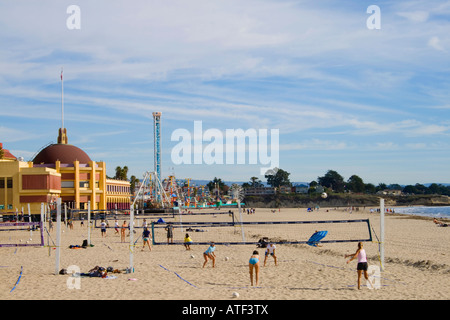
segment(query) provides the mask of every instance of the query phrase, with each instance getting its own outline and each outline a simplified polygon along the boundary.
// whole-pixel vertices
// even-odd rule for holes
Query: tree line
[[[402,186],[398,184],[390,184],[380,183],[377,185],[370,183],[365,183],[362,178],[357,175],[350,176],[347,180],[335,170],[328,170],[323,176],[319,176],[316,180],[311,181],[308,186],[308,193],[315,193],[319,186],[322,186],[326,192],[344,193],[347,192],[363,194],[375,194],[380,191],[391,190],[398,190],[407,195],[445,195],[450,196],[450,185],[445,185],[433,183],[428,186],[418,183],[411,185]],[[276,188],[283,186],[290,187],[294,187],[289,178],[290,173],[282,169],[276,168],[265,175],[267,185]],[[225,195],[229,188],[221,178],[214,177],[206,186],[211,192],[215,190]],[[258,188],[266,186],[259,178],[252,176],[248,182],[241,183],[243,188]],[[118,166],[115,171],[115,175],[112,179],[128,180],[127,176],[128,170],[127,166],[122,167]],[[132,192],[134,192],[135,184],[140,181],[133,175],[130,179]]]
[[[328,170],[324,175],[317,178],[309,183],[309,189],[308,193],[314,193],[319,186],[322,186],[326,191],[330,192],[343,193],[347,192],[365,194],[375,194],[380,191],[391,190],[399,190],[404,194],[425,195],[429,195],[433,194],[450,196],[450,185],[445,185],[433,183],[428,186],[418,183],[411,185],[402,186],[398,184],[390,184],[380,183],[377,185],[370,183],[365,183],[362,178],[357,175],[350,176],[347,180],[335,170]],[[283,186],[292,187],[289,177],[290,173],[282,169],[277,169],[271,173],[264,176],[267,180],[267,185],[277,188]],[[249,182],[242,183],[243,188],[249,188],[264,187],[264,183],[257,177],[251,177]]]

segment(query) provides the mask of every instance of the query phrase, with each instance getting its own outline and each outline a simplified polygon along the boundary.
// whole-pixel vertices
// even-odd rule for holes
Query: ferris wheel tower
[[[153,116],[154,144],[154,171],[156,174],[158,180],[161,181],[161,126],[161,117],[162,113],[160,112],[153,112]],[[161,191],[156,194],[158,201],[160,200],[160,192],[163,190],[156,190]]]
[[[160,112],[153,112],[153,117],[154,140],[154,170],[156,173],[159,180],[161,181],[161,117],[162,113]]]

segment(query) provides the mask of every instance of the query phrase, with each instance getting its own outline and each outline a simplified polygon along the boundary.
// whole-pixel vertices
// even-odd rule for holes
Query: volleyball
[[[326,197],[327,199],[327,193],[323,192],[321,195],[321,197],[325,199]]]
[[[228,261],[229,259],[229,257],[225,257],[225,261]]]
[[[232,296],[235,298],[238,298],[239,297],[239,293],[237,292],[233,292]]]
[[[195,255],[191,255],[191,258],[195,258]]]

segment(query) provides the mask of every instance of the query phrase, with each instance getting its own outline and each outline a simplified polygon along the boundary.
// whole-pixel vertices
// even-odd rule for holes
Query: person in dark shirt
[[[142,234],[143,240],[143,245],[142,252],[144,249],[147,244],[151,252],[151,249],[152,251],[150,244],[150,239],[151,235],[150,230],[146,227],[143,232],[143,236]]]

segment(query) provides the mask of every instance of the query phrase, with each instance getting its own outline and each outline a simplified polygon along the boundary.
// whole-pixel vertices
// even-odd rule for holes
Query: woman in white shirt
[[[267,246],[265,253],[264,266],[266,266],[266,262],[269,255],[271,255],[274,259],[275,265],[277,265],[277,258],[275,254],[275,252],[276,246],[274,244],[270,243]]]

